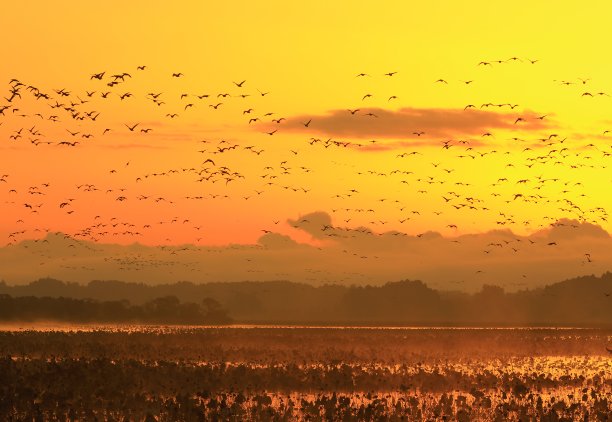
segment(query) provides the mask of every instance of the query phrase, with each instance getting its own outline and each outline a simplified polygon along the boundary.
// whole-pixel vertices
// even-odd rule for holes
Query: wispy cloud
[[[96,147],[106,149],[120,150],[127,149],[139,149],[158,150],[162,150],[167,149],[170,147],[162,145],[141,144],[129,143],[124,144],[95,144]]]
[[[537,118],[538,114],[531,111],[521,112],[503,112],[477,109],[405,108],[394,110],[378,108],[364,108],[354,113],[347,110],[332,110],[324,115],[301,115],[288,118],[282,129],[286,130],[339,137],[363,138],[399,138],[416,140],[426,138],[449,138],[467,136],[480,136],[485,133],[497,129],[531,131],[537,131],[553,127],[553,121]]]

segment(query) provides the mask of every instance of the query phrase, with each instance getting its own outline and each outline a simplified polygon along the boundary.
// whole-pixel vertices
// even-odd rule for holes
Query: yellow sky
[[[25,84],[13,102],[0,98],[0,105],[9,106],[0,118],[0,175],[9,174],[0,191],[4,216],[0,223],[0,238],[10,242],[39,236],[47,229],[107,242],[226,244],[255,242],[267,230],[287,234],[303,242],[311,239],[286,221],[317,210],[330,213],[334,225],[353,227],[366,226],[377,232],[397,230],[412,234],[433,230],[450,236],[503,228],[526,234],[564,218],[584,218],[611,231],[606,212],[610,207],[609,139],[602,132],[612,128],[609,113],[612,98],[597,93],[612,93],[612,60],[605,52],[610,7],[605,1],[583,6],[520,1],[504,6],[490,2],[288,2],[182,2],[181,6],[164,2],[106,2],[102,5],[62,1],[4,4],[0,23],[5,35],[0,51],[4,63],[0,70],[3,97],[9,97],[12,77]],[[100,112],[98,120],[76,120],[66,111],[48,107],[58,101],[67,105],[84,100],[89,102],[72,106],[81,113]],[[469,103],[478,110],[465,110],[465,115],[484,111],[467,126],[449,121]],[[49,100],[35,100],[26,88],[29,84],[52,96]],[[111,74],[131,73],[124,83],[108,88]],[[348,109],[361,109],[354,116],[361,124],[347,123]],[[207,181],[200,178],[224,166],[228,168]],[[148,93],[161,93],[161,106],[154,105]],[[328,139],[351,143],[346,147],[323,143]],[[422,118],[407,117],[406,109],[420,111]],[[480,107],[485,103],[517,105],[516,107]],[[90,75],[106,71],[103,81],[91,80]],[[76,147],[57,145],[61,141],[80,142]],[[82,184],[92,184],[99,190],[87,192]],[[237,148],[219,153],[219,148],[238,144]],[[25,204],[42,206],[34,214]],[[441,148],[444,140],[452,140],[450,149]],[[8,138],[23,129],[19,141]],[[55,92],[62,89],[71,93],[66,98]],[[60,115],[59,122],[48,121],[52,114]],[[386,118],[365,115],[389,112]],[[34,146],[31,139],[52,143]],[[134,133],[125,127],[139,122]],[[120,101],[119,96],[129,92],[133,96]],[[279,125],[270,119],[286,117]],[[396,157],[416,150],[419,154]],[[261,120],[249,125],[252,116]]]

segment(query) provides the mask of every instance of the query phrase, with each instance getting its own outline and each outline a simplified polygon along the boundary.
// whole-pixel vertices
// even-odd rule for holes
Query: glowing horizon
[[[49,232],[63,232],[80,239],[107,244],[227,246],[258,243],[266,233],[276,233],[298,242],[332,250],[336,239],[316,236],[297,226],[302,217],[318,211],[329,214],[331,227],[353,229],[366,228],[376,234],[398,232],[413,236],[433,230],[450,239],[504,228],[525,237],[566,219],[597,225],[610,234],[612,225],[608,219],[612,122],[609,116],[612,62],[598,50],[609,6],[573,8],[519,2],[506,11],[501,26],[498,7],[481,1],[444,5],[392,3],[381,5],[314,2],[309,8],[277,1],[258,6],[241,2],[207,4],[193,1],[181,6],[110,2],[107,9],[64,2],[38,5],[35,14],[21,4],[8,4],[1,23],[13,41],[2,44],[0,53],[11,60],[0,71],[0,155],[0,200],[3,204],[0,244],[13,245],[27,239],[41,239]]]

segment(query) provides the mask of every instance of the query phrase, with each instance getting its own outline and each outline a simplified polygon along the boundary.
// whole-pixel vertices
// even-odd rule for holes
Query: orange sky
[[[1,243],[10,244],[58,231],[92,242],[119,243],[222,245],[256,243],[266,230],[287,235],[296,240],[324,247],[334,239],[315,239],[287,221],[315,211],[330,213],[333,225],[355,229],[364,226],[379,234],[393,230],[413,235],[432,230],[449,237],[503,228],[526,236],[564,217],[595,224],[610,232],[610,163],[612,124],[610,119],[612,59],[602,52],[610,6],[602,1],[579,7],[516,2],[506,9],[482,0],[457,3],[358,2],[308,3],[186,2],[180,7],[159,2],[106,2],[104,6],[59,2],[32,4],[5,4],[0,22],[6,37],[0,48],[4,64],[0,69],[0,159]],[[118,85],[108,86],[122,72],[130,73]],[[90,76],[104,71],[101,81]],[[36,99],[35,92],[49,97]]]

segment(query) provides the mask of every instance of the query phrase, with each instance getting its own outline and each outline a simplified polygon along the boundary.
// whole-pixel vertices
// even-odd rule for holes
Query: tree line
[[[230,315],[238,323],[330,324],[477,325],[522,325],[612,326],[612,272],[599,276],[584,276],[563,281],[541,288],[509,292],[496,285],[485,285],[476,293],[435,290],[421,281],[406,280],[374,286],[313,285],[285,281],[217,283],[196,284],[188,282],[154,285],[113,281],[93,281],[83,284],[43,278],[26,285],[10,286],[0,281],[0,294],[12,295],[13,299],[3,297],[7,304],[0,304],[0,313],[12,308],[13,315],[28,315],[26,309],[35,316],[37,308],[53,310],[55,314],[64,318],[69,309],[81,319],[110,318],[114,315],[124,315],[123,320],[195,322],[205,320],[207,315]],[[63,298],[61,302],[54,302],[49,298]],[[19,299],[28,295],[30,299]]]
[[[0,321],[32,321],[49,320],[67,322],[77,322],[88,323],[92,322],[125,323],[185,324],[224,324],[232,322],[226,312],[215,299],[206,298],[199,303],[187,302],[181,302],[176,296],[168,296],[157,298],[140,305],[133,305],[127,300],[100,301],[92,299],[79,299],[64,297],[40,297],[30,296],[12,297],[6,294],[0,294]]]

